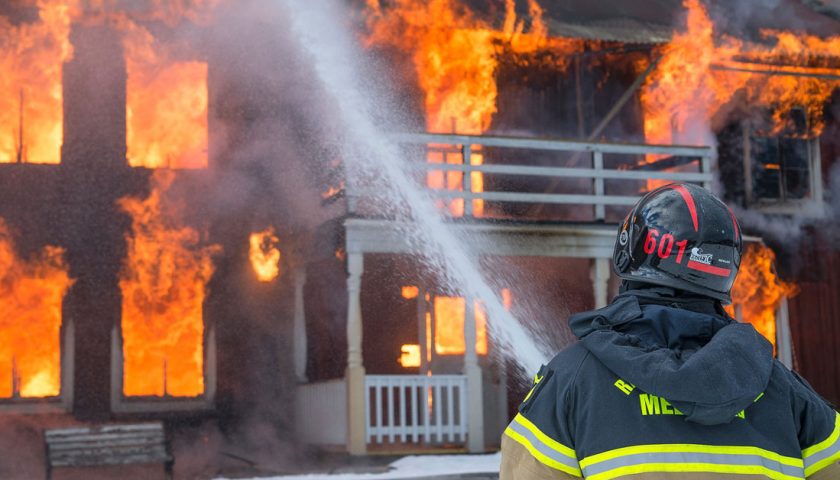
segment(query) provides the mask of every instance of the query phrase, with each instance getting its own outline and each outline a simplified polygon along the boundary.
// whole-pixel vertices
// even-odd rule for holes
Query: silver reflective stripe
[[[840,452],[840,437],[838,440],[828,447],[816,453],[811,455],[804,458],[805,470],[809,469],[811,466]]]
[[[657,452],[655,453],[643,453],[631,454],[607,460],[590,465],[582,469],[585,477],[592,476],[623,467],[650,464],[664,463],[673,464],[694,464],[701,463],[708,464],[742,466],[761,466],[787,476],[798,478],[804,478],[804,469],[800,467],[782,464],[758,455],[742,454],[724,454],[677,452]]]
[[[576,458],[570,457],[552,448],[541,441],[528,429],[515,420],[509,424],[509,428],[523,437],[538,451],[542,454],[551,459],[568,466],[573,469],[579,470],[579,465]]]

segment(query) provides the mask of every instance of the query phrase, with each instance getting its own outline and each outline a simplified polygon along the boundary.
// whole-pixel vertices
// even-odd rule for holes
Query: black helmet
[[[742,248],[741,232],[736,219],[726,205],[704,188],[691,184],[670,184],[651,191],[638,201],[619,229],[613,257],[613,263],[616,274],[623,279],[667,286],[715,298],[727,304],[731,303],[730,292],[739,268]]]

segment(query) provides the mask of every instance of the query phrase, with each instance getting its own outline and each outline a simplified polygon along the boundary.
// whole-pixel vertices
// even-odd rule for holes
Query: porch
[[[453,214],[448,226],[457,238],[470,238],[470,254],[484,258],[494,257],[575,259],[589,264],[588,272],[570,272],[590,284],[594,308],[605,306],[610,296],[611,262],[616,226],[628,209],[648,188],[673,181],[694,182],[709,188],[713,180],[711,149],[700,147],[577,142],[557,140],[450,135],[417,134],[395,136],[395,140],[406,145],[419,181],[429,180],[430,171],[442,175],[444,188],[430,188],[442,207]],[[452,446],[472,452],[484,452],[501,433],[507,420],[506,383],[490,375],[497,371],[491,361],[476,350],[477,330],[474,299],[463,299],[463,348],[455,371],[430,367],[424,346],[432,343],[424,320],[436,291],[420,289],[417,316],[417,343],[422,350],[418,375],[368,375],[363,360],[362,280],[369,257],[377,255],[411,256],[416,248],[405,235],[408,223],[370,213],[366,203],[369,192],[348,178],[345,195],[349,215],[343,220],[347,294],[347,363],[344,378],[327,382],[304,384],[298,386],[297,414],[302,440],[315,444],[343,446],[353,455],[414,445],[426,447]],[[541,178],[543,182],[516,182],[513,177]],[[526,205],[526,214],[519,208],[505,205]]]

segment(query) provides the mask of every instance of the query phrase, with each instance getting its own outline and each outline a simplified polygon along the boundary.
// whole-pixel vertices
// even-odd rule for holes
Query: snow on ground
[[[448,475],[485,473],[498,473],[501,457],[499,453],[483,455],[429,455],[404,457],[390,464],[391,470],[386,473],[348,474],[314,474],[287,476],[265,477],[252,480],[369,480],[406,479]]]

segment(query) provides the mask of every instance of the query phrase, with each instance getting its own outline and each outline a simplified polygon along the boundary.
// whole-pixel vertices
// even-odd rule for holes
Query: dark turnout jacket
[[[772,478],[777,479],[840,479],[840,416],[800,377],[772,358],[772,346],[751,325],[739,323],[728,317],[716,302],[696,297],[677,296],[669,288],[626,291],[605,308],[572,316],[569,323],[579,342],[561,352],[535,376],[533,387],[503,435],[501,480],[562,479],[579,477],[602,480],[619,478],[650,479]]]

